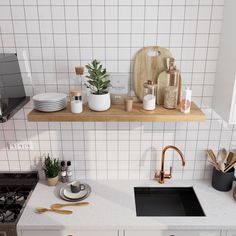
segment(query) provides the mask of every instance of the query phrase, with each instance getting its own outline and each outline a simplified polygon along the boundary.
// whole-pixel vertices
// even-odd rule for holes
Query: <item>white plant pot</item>
[[[96,111],[104,111],[109,109],[111,105],[110,93],[108,93],[100,95],[90,93],[89,96],[88,100],[88,104],[90,109]]]

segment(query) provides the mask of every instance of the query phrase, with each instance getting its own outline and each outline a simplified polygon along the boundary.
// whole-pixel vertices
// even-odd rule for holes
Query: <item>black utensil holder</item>
[[[234,173],[235,171],[234,166],[233,168],[229,170],[229,171],[225,173],[216,169],[217,168],[213,168],[212,183],[213,188],[215,188],[217,190],[227,192],[225,191],[230,191],[232,187],[233,182],[235,179]]]

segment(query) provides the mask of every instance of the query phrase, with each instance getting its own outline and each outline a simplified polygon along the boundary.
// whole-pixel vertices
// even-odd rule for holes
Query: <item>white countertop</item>
[[[210,184],[209,180],[193,181],[177,181],[172,179],[166,181],[165,185],[160,185],[158,182],[150,180],[144,181],[139,180],[135,181],[129,180],[99,181],[85,180],[92,188],[92,194],[85,200],[90,202],[90,206],[80,207],[69,207],[65,208],[73,211],[73,215],[62,215],[49,212],[42,214],[38,214],[34,212],[36,207],[50,207],[51,204],[58,203],[67,203],[58,197],[58,192],[60,185],[56,187],[50,187],[42,182],[38,183],[27,205],[18,223],[18,230],[40,229],[55,230],[66,229],[70,230],[89,229],[151,229],[206,229],[236,229],[236,203],[232,196],[232,191],[228,192],[220,192],[213,189]],[[170,187],[182,187],[193,186],[204,211],[206,215],[205,217],[137,217],[135,207],[134,190],[133,188],[138,186],[147,187]]]

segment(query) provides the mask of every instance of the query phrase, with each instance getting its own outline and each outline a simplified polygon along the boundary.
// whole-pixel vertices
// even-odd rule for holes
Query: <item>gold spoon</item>
[[[39,208],[34,209],[36,210],[36,213],[43,214],[41,213],[48,212],[53,212],[61,214],[65,214],[68,215],[74,213],[72,211],[68,210],[60,210],[52,209],[37,207]]]
[[[51,208],[54,209],[59,209],[63,207],[70,206],[85,206],[89,205],[89,202],[78,202],[80,203],[76,203],[62,204],[58,203],[51,205]]]

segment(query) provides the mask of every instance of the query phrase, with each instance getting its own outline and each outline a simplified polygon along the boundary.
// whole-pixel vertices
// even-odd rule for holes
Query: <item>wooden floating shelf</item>
[[[197,121],[204,121],[205,117],[204,113],[197,106],[193,101],[191,107],[191,112],[188,114],[181,113],[179,108],[173,110],[169,110],[159,106],[153,111],[144,111],[142,108],[142,103],[134,103],[132,112],[126,112],[124,109],[124,105],[112,105],[110,109],[106,111],[102,112],[97,112],[90,110],[86,105],[83,109],[83,112],[79,114],[75,114],[71,113],[70,104],[64,109],[60,111],[48,113],[42,112],[36,110],[32,110],[28,115],[28,121],[37,122],[73,122],[99,122],[103,121],[112,122],[119,121],[123,122],[127,121],[136,122],[172,122]]]

